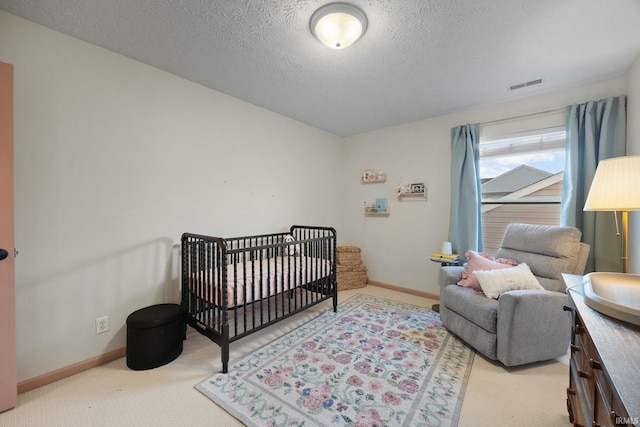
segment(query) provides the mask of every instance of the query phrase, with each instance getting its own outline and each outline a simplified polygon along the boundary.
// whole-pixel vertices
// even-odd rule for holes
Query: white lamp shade
[[[367,22],[366,15],[359,9],[354,6],[344,3],[332,3],[319,8],[312,16],[310,22],[310,27],[311,31],[322,43],[331,48],[336,49],[343,49],[349,46],[359,39],[365,31],[367,27]]]
[[[602,160],[598,165],[584,207],[584,211],[627,211],[640,210],[640,156],[626,156]]]

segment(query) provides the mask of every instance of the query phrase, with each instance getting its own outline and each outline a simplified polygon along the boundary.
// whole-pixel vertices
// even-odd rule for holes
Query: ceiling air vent
[[[509,91],[510,89],[511,91],[539,84],[540,84],[544,81],[541,79],[537,79],[530,81],[526,82],[517,84],[509,87]]]

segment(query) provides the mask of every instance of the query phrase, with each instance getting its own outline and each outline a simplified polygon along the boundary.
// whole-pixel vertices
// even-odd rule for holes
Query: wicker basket
[[[345,266],[356,266],[362,264],[361,257],[361,250],[359,247],[351,246],[338,246],[337,248],[338,264]]]
[[[345,290],[359,288],[366,286],[367,282],[367,271],[366,266],[362,265],[348,266],[337,265],[337,276],[338,290]]]

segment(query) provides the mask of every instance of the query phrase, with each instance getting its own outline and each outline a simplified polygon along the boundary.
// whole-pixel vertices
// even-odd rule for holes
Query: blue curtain
[[[599,161],[609,158],[623,156],[626,152],[626,96],[620,96],[597,101],[571,105],[566,108],[567,121],[566,158],[561,211],[561,224],[574,226],[582,230],[582,241],[591,245],[591,249],[585,272],[598,271],[622,271],[622,253],[621,238],[616,235],[616,228],[614,212],[584,212],[583,208]]]
[[[481,197],[481,193],[479,173],[479,124],[466,124],[452,129],[451,162],[451,203],[449,233],[449,240],[452,244],[453,252],[460,254],[462,261],[466,262],[464,255],[467,250],[482,251]]]

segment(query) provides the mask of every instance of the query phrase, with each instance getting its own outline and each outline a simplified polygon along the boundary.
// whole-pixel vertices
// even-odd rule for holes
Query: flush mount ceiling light
[[[343,49],[351,45],[360,38],[367,28],[367,18],[363,11],[355,6],[345,3],[332,3],[324,6],[315,11],[311,17],[310,24],[310,30],[322,43],[333,49]]]

